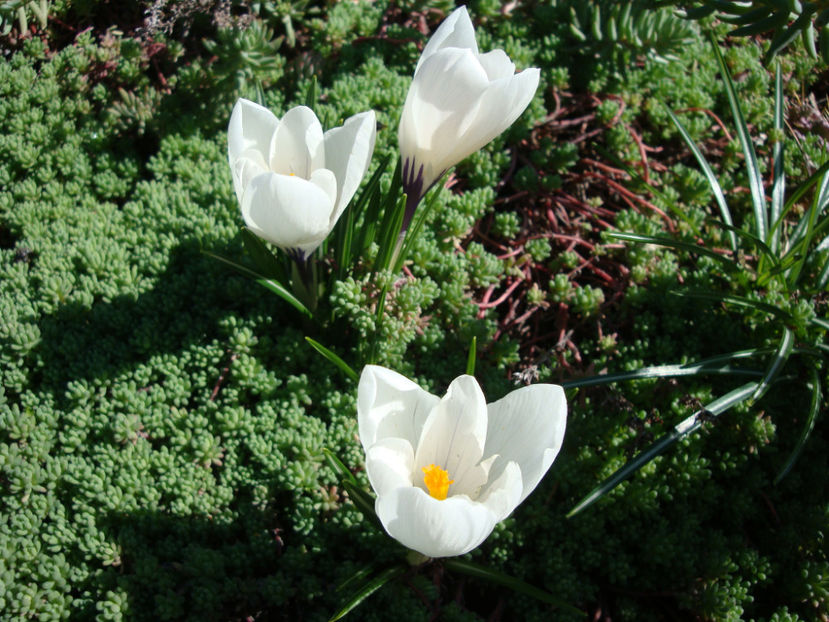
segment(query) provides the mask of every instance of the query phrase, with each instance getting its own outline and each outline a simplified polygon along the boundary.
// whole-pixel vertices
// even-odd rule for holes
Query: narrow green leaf
[[[364,516],[368,520],[378,529],[383,530],[382,525],[375,511],[374,501],[374,497],[369,493],[364,490],[357,485],[353,484],[348,480],[343,480],[342,485],[344,489],[348,494],[355,506]]]
[[[822,318],[812,317],[814,318],[810,318],[810,323],[817,325],[825,330],[829,330],[829,320]]]
[[[759,356],[768,353],[770,349],[752,349],[739,351],[702,360],[695,363],[661,365],[646,367],[631,371],[612,374],[603,374],[562,382],[561,386],[568,389],[603,385],[618,382],[650,378],[660,378],[690,376],[707,373],[761,377],[764,373],[758,370],[731,367],[729,363]]]
[[[505,574],[463,559],[451,558],[444,561],[444,567],[452,571],[476,578],[485,580],[508,588],[514,591],[531,597],[543,602],[584,617],[585,612],[553,596],[547,592],[510,575]]]
[[[821,178],[819,188],[815,195],[810,207],[801,218],[790,236],[790,248],[788,254],[799,254],[797,262],[793,267],[789,275],[789,281],[792,287],[796,284],[806,260],[808,256],[809,248],[816,234],[825,223],[826,219],[816,225],[823,212],[829,203],[829,173]]]
[[[363,585],[361,587],[330,620],[329,622],[334,622],[342,618],[364,601],[368,597],[388,582],[400,576],[405,572],[406,568],[400,565],[396,565],[384,570]]]
[[[568,518],[576,515],[594,503],[643,466],[665,451],[679,440],[699,428],[707,417],[717,416],[726,410],[750,397],[758,386],[758,382],[749,382],[712,402],[675,426],[672,430],[657,441],[649,448],[627,463],[606,479],[586,496],[567,514]]]
[[[473,336],[470,345],[468,356],[466,371],[466,375],[474,376],[476,363],[476,359],[477,353],[476,354],[477,337]]]
[[[786,321],[792,321],[791,315],[784,310],[767,303],[753,300],[743,297],[733,295],[721,294],[715,292],[692,290],[671,290],[671,294],[679,296],[715,301],[751,309],[758,311],[764,312]]]
[[[752,400],[757,401],[767,391],[770,384],[774,381],[791,354],[794,343],[794,334],[789,328],[784,326],[782,338],[773,358],[755,392],[752,396]]]
[[[253,233],[248,227],[244,227],[241,231],[241,235],[244,246],[248,254],[262,277],[275,279],[281,282],[287,282],[288,280],[283,261],[273,254],[260,238]]]
[[[767,239],[768,226],[763,182],[750,134],[740,106],[737,92],[719,46],[712,33],[709,31],[709,37],[725,85],[726,93],[734,120],[737,134],[740,141],[745,160],[752,200],[752,204],[755,220],[755,230],[757,237],[763,240]]]
[[[393,272],[396,273],[400,271],[414,244],[417,239],[424,224],[436,206],[442,189],[444,184],[445,174],[435,185],[430,192],[431,196],[426,200],[421,203],[407,231],[403,240],[402,246],[396,256],[394,262]]]
[[[604,234],[609,238],[646,244],[652,244],[669,247],[706,256],[721,262],[728,269],[737,271],[740,267],[732,259],[692,242],[688,242],[664,236],[654,236],[624,232],[609,231]]]
[[[279,296],[298,310],[309,317],[313,318],[313,313],[289,291],[280,283],[272,279],[266,278],[255,271],[231,260],[211,252],[202,250],[202,253],[220,261],[231,267],[238,272],[255,280],[256,282]]]
[[[784,114],[785,116],[781,66],[778,60],[775,69],[774,107],[774,129],[777,136],[774,143],[773,152],[773,174],[771,200],[770,222],[775,223],[779,220],[783,207],[785,195],[784,147],[785,141],[783,136]],[[770,233],[769,245],[773,255],[777,254],[779,243],[779,228],[773,227]]]
[[[728,32],[728,35],[732,37],[745,36],[751,36],[769,31],[777,28],[786,23],[789,12],[777,11],[763,18],[759,18],[762,14],[768,14],[769,9],[766,7],[762,7],[755,12],[747,13],[742,17],[746,20],[745,25]]]
[[[675,114],[670,109],[666,109],[677,129],[688,147],[696,159],[706,178],[716,201],[719,207],[722,220],[727,224],[733,226],[733,220],[722,189],[714,172],[704,156],[698,148],[690,135]],[[729,236],[732,250],[736,252],[738,248],[737,239],[733,231]]]
[[[791,193],[784,206],[781,214],[777,221],[772,226],[779,229],[785,217],[795,204],[808,192],[809,192],[814,185],[823,179],[829,169],[829,160],[827,160]]]
[[[808,413],[800,436],[796,444],[784,465],[774,480],[775,485],[779,483],[789,472],[799,457],[814,427],[818,415],[820,411],[820,407],[822,400],[822,389],[819,375],[816,369],[810,367],[811,385],[811,401]]]
[[[344,481],[348,481],[355,486],[357,486],[358,482],[351,472],[339,458],[328,448],[324,447],[322,450],[325,457],[329,465],[335,472],[340,479]]]
[[[359,376],[345,361],[332,351],[310,337],[306,336],[305,339],[315,350],[341,370],[347,377],[356,382],[359,382]]]

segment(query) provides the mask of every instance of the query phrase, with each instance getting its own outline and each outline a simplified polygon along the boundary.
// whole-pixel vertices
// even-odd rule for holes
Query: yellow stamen
[[[422,468],[424,474],[424,482],[431,496],[436,499],[441,500],[445,500],[447,496],[449,485],[455,482],[449,479],[449,475],[447,471],[436,465],[432,464]]]

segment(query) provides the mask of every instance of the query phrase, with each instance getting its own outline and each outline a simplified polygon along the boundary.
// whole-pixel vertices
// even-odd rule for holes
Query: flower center
[[[434,464],[422,468],[424,475],[424,482],[431,496],[436,499],[441,500],[445,500],[447,496],[449,485],[455,482],[449,479],[449,475],[447,471]]]

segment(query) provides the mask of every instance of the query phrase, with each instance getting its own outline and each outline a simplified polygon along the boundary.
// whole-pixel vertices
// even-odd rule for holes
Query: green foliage
[[[16,25],[19,33],[24,33],[28,31],[30,21],[35,21],[41,29],[46,28],[50,8],[48,0],[5,0],[0,7],[0,34],[7,35]]]
[[[755,338],[776,345],[775,325],[759,310],[742,317],[717,304],[668,295],[679,278],[698,289],[724,283],[722,262],[686,249],[648,245],[617,253],[639,282],[618,293],[583,276],[577,253],[552,253],[547,238],[525,237],[520,258],[507,259],[471,232],[494,211],[497,244],[510,244],[533,215],[531,203],[500,201],[495,189],[516,160],[566,176],[578,172],[579,149],[560,141],[543,141],[537,153],[516,146],[536,144],[529,128],[554,110],[551,86],[566,78],[615,90],[620,98],[600,108],[601,121],[612,120],[624,101],[624,116],[607,141],[631,162],[639,156],[625,125],[641,130],[644,143],[670,149],[680,142],[666,109],[705,108],[726,117],[713,63],[695,38],[666,66],[631,47],[625,84],[614,83],[609,57],[586,59],[568,47],[573,40],[559,4],[515,5],[507,15],[493,2],[478,3],[482,47],[506,47],[523,66],[541,66],[546,86],[516,128],[458,167],[452,190],[443,189],[403,272],[371,274],[376,248],[332,289],[330,330],[311,329],[292,308],[200,252],[206,250],[243,262],[241,224],[227,169],[224,133],[232,101],[260,80],[266,104],[278,114],[305,99],[310,74],[320,79],[321,113],[331,124],[368,107],[379,111],[378,157],[394,155],[397,118],[424,35],[412,15],[433,29],[447,2],[402,3],[337,3],[327,16],[302,3],[260,3],[250,29],[207,34],[215,60],[165,38],[169,56],[153,57],[129,34],[90,32],[62,49],[35,37],[0,59],[0,486],[0,610],[10,619],[199,620],[329,618],[342,603],[332,589],[372,562],[388,565],[400,558],[397,545],[369,524],[338,482],[323,449],[338,455],[363,489],[367,487],[356,426],[354,385],[303,342],[308,334],[355,366],[368,357],[407,373],[437,393],[466,368],[470,340],[477,337],[477,376],[493,399],[509,391],[519,343],[500,333],[501,310],[479,308],[480,290],[512,282],[518,260],[539,262],[539,280],[525,295],[538,310],[540,332],[560,334],[556,318],[540,311],[564,301],[585,368],[633,370],[655,362],[696,360]],[[666,429],[729,388],[721,376],[695,376],[692,380],[646,378],[604,389],[570,389],[571,414],[563,453],[537,490],[469,559],[517,577],[587,611],[606,605],[619,619],[657,619],[667,610],[688,617],[808,620],[826,610],[826,421],[819,416],[795,466],[777,487],[770,485],[799,439],[812,397],[787,378],[763,397],[762,409],[737,406],[608,494],[596,510],[564,519],[577,500]],[[480,619],[580,619],[436,564],[383,587],[357,613],[365,620]],[[682,206],[681,238],[727,246],[728,235],[711,224],[696,165],[688,156],[665,171],[651,170],[659,207]],[[738,85],[749,123],[770,137],[771,106],[755,49],[738,40],[726,59],[744,78]],[[736,140],[714,166],[725,190],[748,185]],[[618,212],[616,225],[644,235],[665,236],[663,219],[629,209]],[[799,283],[822,273],[821,236],[812,233]],[[676,113],[697,141],[709,137],[710,116],[691,110]],[[808,62],[785,56],[795,89],[810,74]],[[536,362],[540,381],[561,381],[563,369],[547,360]],[[804,129],[803,153],[820,163],[822,142]],[[738,223],[751,222],[750,196],[729,204]],[[765,301],[783,306],[788,292],[771,281]],[[788,176],[803,179],[810,169],[791,158],[783,165]],[[801,303],[785,307],[800,324],[816,314]],[[788,212],[791,218],[809,213],[808,193]],[[620,320],[605,334],[607,304]],[[244,50],[272,55],[249,64]],[[797,361],[787,374],[810,377]]]
[[[729,34],[733,36],[752,36],[764,33],[771,33],[771,38],[764,58],[767,63],[774,59],[778,54],[796,39],[800,38],[804,50],[812,57],[816,59],[820,56],[824,64],[829,63],[829,9],[823,1],[804,1],[784,2],[772,0],[752,0],[748,2],[723,2],[711,0],[699,0],[695,2],[681,3],[690,7],[687,13],[690,18],[699,19],[713,14],[723,21],[736,26]]]

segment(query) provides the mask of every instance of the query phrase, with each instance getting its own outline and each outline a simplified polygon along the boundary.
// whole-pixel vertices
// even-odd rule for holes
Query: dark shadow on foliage
[[[203,255],[197,241],[184,242],[171,253],[166,270],[157,277],[153,288],[137,296],[121,295],[109,301],[97,300],[89,308],[77,303],[66,304],[40,321],[41,341],[30,354],[40,358],[43,380],[60,394],[69,380],[95,380],[110,379],[146,361],[152,355],[177,352],[221,334],[218,322],[232,313],[243,317],[256,312],[282,313],[282,304],[256,285],[231,271],[214,259]],[[231,244],[213,250],[218,254],[238,257],[239,249]],[[286,321],[290,322],[291,313],[286,306],[284,310]]]

